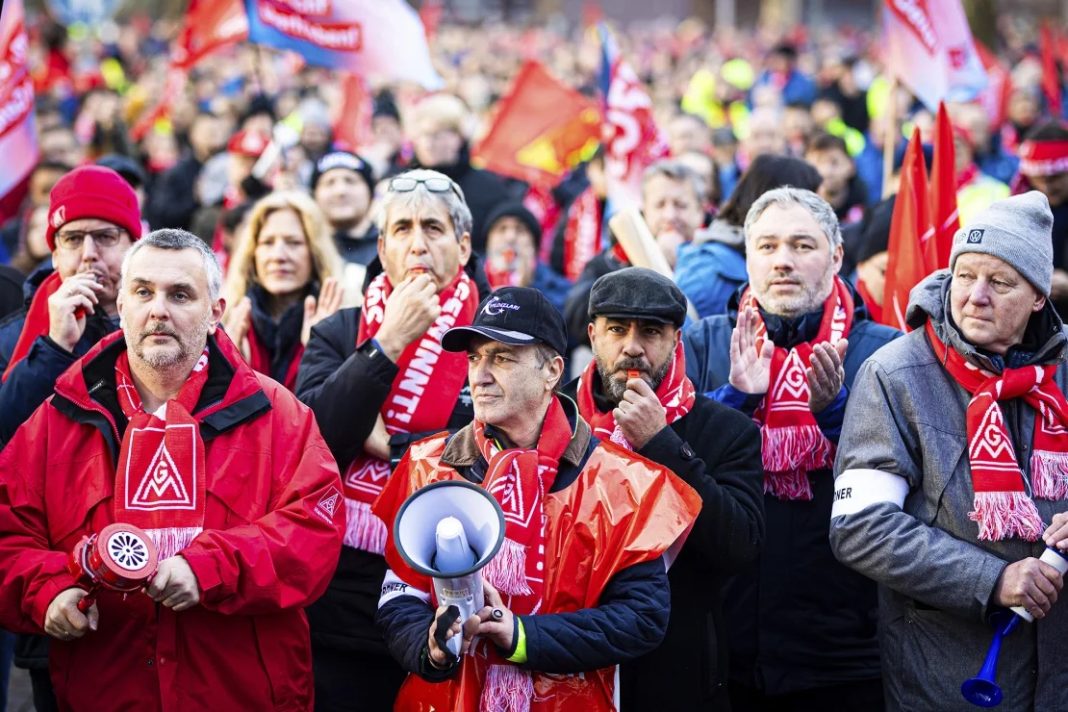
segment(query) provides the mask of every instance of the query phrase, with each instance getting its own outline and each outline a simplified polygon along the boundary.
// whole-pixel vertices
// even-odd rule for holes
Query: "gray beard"
[[[601,379],[603,393],[607,399],[615,405],[619,404],[627,391],[626,380],[620,381],[612,377],[621,370],[634,369],[643,369],[647,364],[639,359],[622,359],[614,370],[609,371],[599,359],[596,360],[597,370]],[[672,350],[672,356],[668,357],[662,365],[653,372],[650,387],[655,392],[664,379],[671,365],[674,352]]]

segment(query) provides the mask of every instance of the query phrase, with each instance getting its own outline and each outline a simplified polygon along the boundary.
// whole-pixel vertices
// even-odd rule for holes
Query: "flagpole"
[[[898,80],[895,74],[891,79],[885,118],[886,122],[886,130],[884,134],[882,198],[886,199],[894,192],[891,186],[891,179],[893,171],[893,162],[896,145],[896,97],[898,85]]]

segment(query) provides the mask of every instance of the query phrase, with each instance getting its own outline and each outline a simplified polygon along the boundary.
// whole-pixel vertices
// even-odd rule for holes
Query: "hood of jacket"
[[[710,225],[697,231],[694,236],[693,243],[700,244],[711,242],[718,242],[740,250],[744,252],[744,229],[740,226],[735,226],[721,219],[714,219]]]

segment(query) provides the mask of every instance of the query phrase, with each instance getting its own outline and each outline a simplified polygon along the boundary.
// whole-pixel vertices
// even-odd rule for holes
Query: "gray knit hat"
[[[983,253],[999,258],[1013,267],[1042,294],[1049,297],[1053,268],[1052,234],[1053,216],[1046,196],[1037,190],[994,202],[975,216],[969,224],[957,231],[954,237],[949,266],[953,269],[958,256],[963,253]]]

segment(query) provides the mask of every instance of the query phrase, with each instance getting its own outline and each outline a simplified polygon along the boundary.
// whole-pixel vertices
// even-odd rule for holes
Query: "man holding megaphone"
[[[668,470],[616,446],[596,440],[570,400],[555,394],[562,375],[566,334],[562,318],[541,293],[531,288],[502,288],[483,301],[471,326],[450,329],[441,342],[445,350],[466,352],[476,420],[451,437],[447,432],[412,444],[373,509],[392,529],[385,556],[389,566],[377,614],[390,650],[411,674],[400,690],[396,710],[614,710],[614,666],[653,650],[664,637],[671,603],[663,555],[685,535],[701,507],[699,495]],[[477,546],[472,540],[484,526],[493,527],[495,508],[487,508],[484,520],[463,525],[476,558],[489,559],[482,571],[486,606],[462,621],[432,593],[436,582],[412,566],[411,528],[422,528],[421,541],[440,539],[440,514],[414,518],[398,511],[414,507],[412,493],[446,480],[479,484],[498,503],[506,525],[501,543],[488,536]],[[461,636],[460,656],[451,653],[449,641]],[[490,559],[484,548],[500,546]]]

